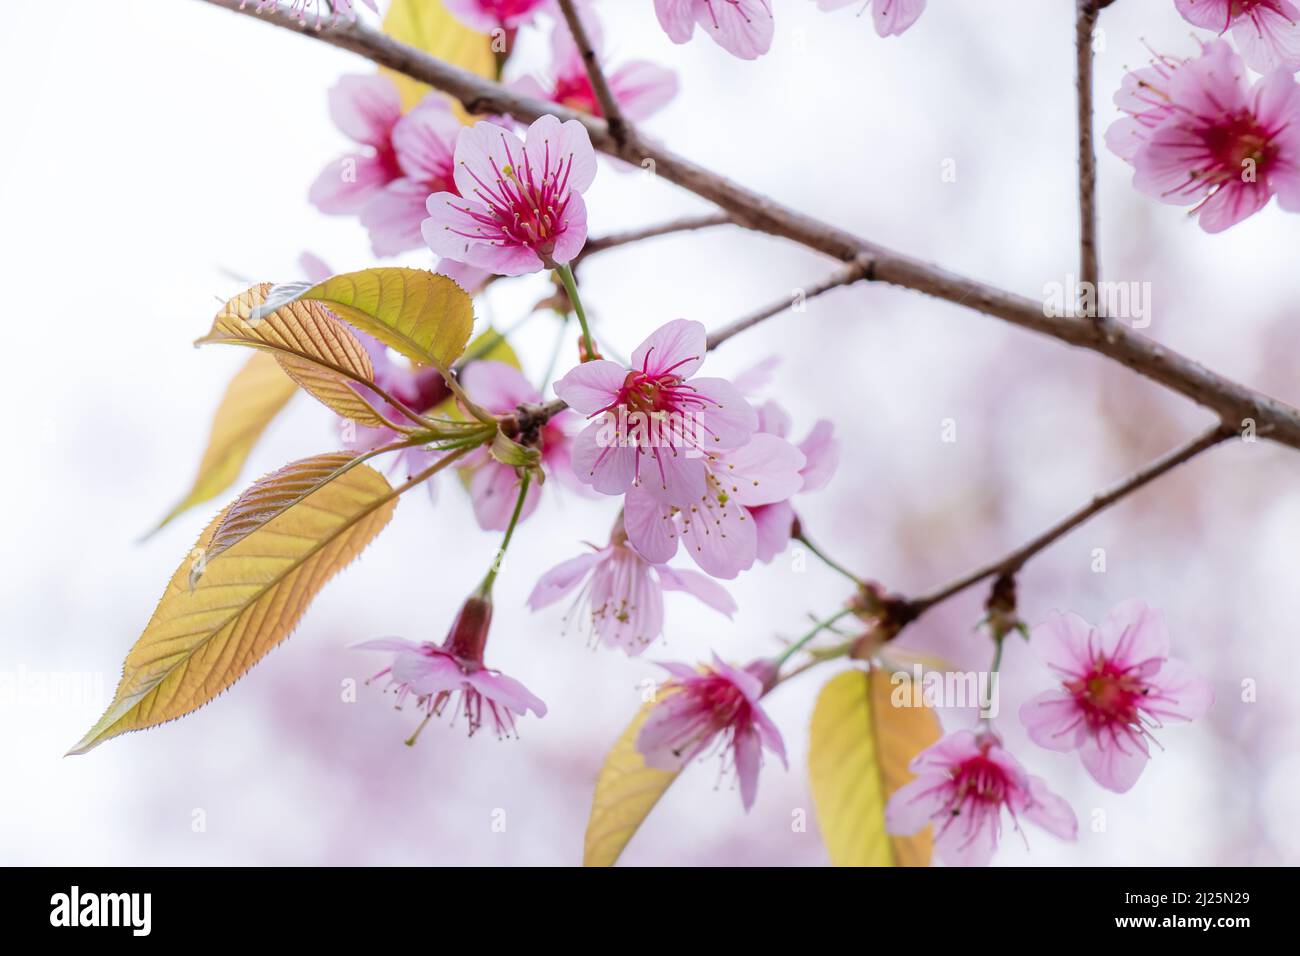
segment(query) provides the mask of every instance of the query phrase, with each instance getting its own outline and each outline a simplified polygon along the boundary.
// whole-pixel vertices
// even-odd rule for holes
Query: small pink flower
[[[490,34],[495,29],[502,28],[512,31],[530,23],[538,13],[553,5],[554,0],[444,0],[444,4],[450,13],[467,26],[482,33]]]
[[[484,665],[483,656],[492,614],[491,602],[472,596],[464,604],[442,645],[397,639],[382,639],[355,645],[356,649],[391,651],[397,653],[392,664],[370,678],[389,677],[387,688],[395,691],[399,708],[406,699],[413,696],[428,716],[407,742],[411,744],[430,717],[441,716],[453,694],[460,694],[460,702],[452,714],[464,713],[471,737],[488,720],[499,738],[515,734],[515,719],[531,711],[538,717],[545,717],[546,705],[519,682]]]
[[[557,24],[551,36],[552,57],[550,78],[545,83],[532,76],[524,77],[512,84],[519,93],[558,103],[575,110],[602,117],[603,112],[592,88],[583,58],[565,24]],[[615,100],[626,118],[633,121],[642,121],[661,109],[675,97],[678,91],[677,77],[672,71],[646,61],[630,61],[614,69],[605,68],[605,76]],[[603,39],[601,29],[593,11],[583,11],[583,21],[598,57],[603,64]]]
[[[934,851],[946,864],[960,866],[986,866],[996,849],[1001,835],[1003,809],[1009,812],[1014,830],[1023,834],[1021,819],[1033,823],[1062,839],[1073,841],[1077,836],[1077,820],[1068,802],[1049,790],[1043,778],[1028,775],[1020,763],[1002,747],[1000,739],[991,731],[961,730],[948,734],[913,758],[908,769],[917,776],[894,793],[885,809],[887,832],[906,836],[934,824]]]
[[[715,654],[712,666],[699,669],[680,663],[662,664],[673,677],[660,688],[660,698],[638,733],[637,748],[650,766],[675,772],[711,748],[722,755],[724,774],[732,768],[738,778],[742,803],[747,812],[755,800],[764,747],[778,756],[788,769],[782,737],[758,701],[776,683],[776,669],[770,661],[758,660],[741,669],[730,666]]]
[[[360,222],[369,230],[373,251],[380,256],[388,256],[423,247],[421,224],[427,215],[426,204],[429,196],[438,192],[458,193],[454,178],[454,151],[457,138],[464,126],[452,111],[448,100],[440,94],[430,93],[396,123],[391,132],[391,142],[401,174],[375,193],[360,210]]]
[[[1150,731],[1168,721],[1189,721],[1204,715],[1214,702],[1212,685],[1183,662],[1169,658],[1170,640],[1162,615],[1136,600],[1115,607],[1101,626],[1094,628],[1077,615],[1056,613],[1032,632],[1034,641],[1047,666],[1059,676],[1061,689],[1044,692],[1021,706],[1020,717],[1031,739],[1042,747],[1061,752],[1079,751],[1084,767],[1099,785],[1115,792],[1125,792],[1135,784],[1149,758],[1148,741],[1155,742]]]
[[[774,33],[774,20],[768,0],[655,0],[655,8],[660,24],[674,43],[683,44],[690,40],[697,24],[727,51],[742,59],[753,60],[770,49]]]
[[[350,75],[341,77],[328,93],[328,104],[333,121],[343,133],[367,150],[363,152],[350,154],[332,162],[322,171],[310,188],[309,199],[321,211],[328,214],[357,214],[382,188],[403,175],[391,141],[394,127],[401,118],[402,110],[399,93],[391,81],[382,75]]]
[[[576,119],[563,123],[550,114],[533,122],[522,145],[515,133],[486,121],[462,131],[456,143],[454,181],[458,193],[446,191],[429,196],[422,233],[427,244],[439,255],[502,275],[520,275],[570,261],[582,249],[587,235],[587,212],[581,193],[591,185],[596,171],[595,155],[585,128]]]
[[[638,655],[662,634],[664,616],[663,591],[681,591],[690,593],[712,608],[731,618],[737,609],[734,601],[720,585],[698,573],[649,563],[627,545],[627,536],[619,524],[606,547],[565,561],[544,573],[527,601],[534,611],[551,605],[582,585],[566,618],[577,614],[580,628],[588,628],[593,641],[620,648],[630,656]]]
[[[880,37],[901,35],[917,21],[926,7],[926,0],[816,0],[820,9],[827,11],[837,10],[850,5],[858,5],[860,14],[871,4],[875,30]]]
[[[650,335],[631,355],[631,369],[609,360],[595,360],[577,366],[554,385],[556,394],[578,412],[594,419],[575,440],[574,467],[577,477],[603,494],[618,495],[642,487],[663,503],[687,508],[704,495],[708,486],[706,456],[745,445],[757,426],[757,414],[734,386],[720,378],[692,377],[702,364],[706,351],[706,334],[702,323],[680,319],[669,322]]]
[[[1300,68],[1300,8],[1291,0],[1175,0],[1176,8],[1189,23],[1221,33],[1230,29],[1246,63],[1257,72],[1266,73],[1280,67],[1294,72]]]
[[[482,529],[503,531],[507,527],[518,497],[519,478],[514,467],[493,459],[485,448],[465,458],[462,472],[469,476],[469,488],[476,518]],[[502,362],[479,360],[467,365],[459,377],[468,395],[486,410],[497,415],[510,414],[521,404],[536,404],[542,401],[541,395],[518,370]],[[542,464],[547,474],[577,486],[571,467],[571,440],[568,430],[569,414],[563,412],[551,417],[541,429],[539,446]],[[538,503],[542,489],[540,482],[532,482],[520,517],[523,521],[532,514]]]
[[[822,419],[817,421],[805,439],[796,446],[805,456],[805,465],[798,471],[802,481],[799,494],[818,490],[827,484],[838,466],[840,446],[834,435],[834,425],[828,420]],[[750,506],[748,510],[755,523],[757,536],[757,559],[767,564],[788,545],[796,516],[790,498],[775,503]],[[791,428],[791,421],[787,412],[775,401],[769,401],[759,408],[759,432],[786,438]]]
[[[1226,42],[1218,40],[1204,45],[1201,57],[1182,62],[1166,57],[1126,78],[1115,103],[1131,115],[1116,122],[1107,133],[1108,146],[1135,167],[1134,186],[1143,193],[1171,204],[1191,205],[1204,231],[1217,233],[1259,211],[1276,192],[1281,208],[1300,212],[1300,87],[1286,70],[1276,71],[1249,86],[1243,63]]]

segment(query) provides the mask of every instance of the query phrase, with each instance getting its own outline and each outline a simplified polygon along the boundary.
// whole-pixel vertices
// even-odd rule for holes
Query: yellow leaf
[[[192,712],[229,687],[293,630],[309,603],[329,579],[353,560],[389,521],[398,494],[379,473],[364,464],[341,475],[208,562],[202,578],[192,590],[189,585],[192,560],[201,560],[224,516],[218,516],[203,533],[194,550],[173,575],[148,625],[126,657],[120,682],[107,712],[69,753],[83,753],[118,734],[154,726]]]
[[[207,445],[191,489],[156,527],[161,528],[186,510],[216,497],[235,481],[252,448],[266,427],[297,390],[293,381],[285,375],[270,354],[254,354],[244,365],[229,384],[214,416]]]
[[[906,767],[913,757],[938,739],[942,730],[933,710],[925,706],[895,707],[891,701],[893,686],[886,671],[874,667],[870,672],[856,669],[840,674],[825,685],[818,698],[812,720],[809,761],[810,779],[818,823],[834,866],[928,866],[932,842],[929,828],[912,837],[890,836],[885,829],[884,808],[889,797],[912,778]]]
[[[497,79],[497,59],[491,48],[491,38],[462,24],[449,13],[441,0],[393,0],[383,20],[383,31],[394,39],[419,49],[440,60],[462,68],[486,79]],[[430,87],[395,71],[384,68],[380,71],[392,80],[399,90],[404,111],[410,110],[430,91]],[[453,105],[464,122],[468,117],[458,104]]]
[[[584,842],[583,865],[593,867],[612,866],[636,831],[669,786],[679,773],[648,767],[636,747],[636,739],[654,704],[645,704],[611,749],[598,776]]]
[[[378,339],[420,365],[427,365],[444,370],[449,369],[465,350],[473,325],[473,300],[453,280],[426,270],[397,267],[384,267],[337,275],[304,292],[300,299],[320,302],[352,325]]]

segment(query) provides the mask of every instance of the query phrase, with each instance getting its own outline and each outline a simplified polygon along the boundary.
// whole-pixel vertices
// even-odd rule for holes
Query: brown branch
[[[1084,506],[1068,515],[1023,545],[997,560],[979,568],[943,586],[906,602],[913,619],[932,607],[988,578],[1014,575],[1034,556],[1072,530],[1124,498],[1204,451],[1221,443],[1236,433],[1223,425],[1216,425],[1195,439],[1169,452],[1135,472],[1108,490],[1098,493]]]
[[[602,70],[597,53],[573,0],[559,0],[559,4],[574,41],[582,58],[594,94],[602,114],[608,125],[609,133],[620,146],[626,146],[632,135],[631,126],[624,117]]]
[[[644,240],[678,233],[692,231],[732,223],[731,217],[725,213],[719,212],[680,218],[649,226],[634,229],[589,239],[582,250],[575,258],[572,265],[575,269],[588,256]]]
[[[546,114],[583,122],[596,149],[638,165],[652,166],[656,174],[722,207],[740,226],[788,239],[842,261],[870,258],[873,279],[922,292],[1103,355],[1213,411],[1225,423],[1236,425],[1249,418],[1254,421],[1258,435],[1300,449],[1300,410],[1233,381],[1164,346],[1112,322],[1104,330],[1089,319],[1045,315],[1042,303],[962,276],[867,241],[847,231],[802,214],[663,149],[639,141],[620,146],[603,120],[569,110],[557,104],[525,97],[392,39],[358,22],[315,30],[282,13],[259,15],[267,23],[352,52],[432,86],[458,99],[470,112],[507,113],[526,123]],[[203,0],[213,5],[239,13],[239,0]],[[256,16],[250,6],[243,15]]]
[[[1080,231],[1080,282],[1083,288],[1091,288],[1094,305],[1094,318],[1103,321],[1100,300],[1097,295],[1099,276],[1096,203],[1096,161],[1093,137],[1094,110],[1093,103],[1093,35],[1098,19],[1099,9],[1097,0],[1077,0],[1076,41],[1078,128],[1078,143]]]

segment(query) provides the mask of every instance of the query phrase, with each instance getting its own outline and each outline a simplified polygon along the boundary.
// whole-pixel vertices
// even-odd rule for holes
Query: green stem
[[[825,620],[818,622],[810,632],[800,639],[788,646],[785,650],[774,662],[775,666],[778,670],[787,660],[821,632],[852,612],[852,608],[844,608]]]
[[[811,552],[830,568],[836,571],[860,587],[864,584],[862,580],[826,554],[811,541],[801,529],[797,539]]]
[[[531,472],[526,471],[521,481],[518,497],[502,542],[484,579],[478,590],[479,596],[485,599],[489,598],[494,583],[520,517],[524,505],[531,481]]]
[[[556,273],[561,281],[572,304],[582,330],[586,354],[586,360],[589,361],[596,357],[595,347],[590,332],[584,309],[580,299],[575,278],[569,264],[557,266]]]

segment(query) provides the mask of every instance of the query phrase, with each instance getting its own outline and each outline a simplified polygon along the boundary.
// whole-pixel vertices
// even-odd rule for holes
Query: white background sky
[[[356,221],[319,216],[305,201],[311,178],[347,145],[326,116],[324,92],[340,73],[366,71],[358,59],[191,0],[10,2],[0,37],[0,245],[10,410],[0,497],[7,505],[0,554],[0,672],[10,677],[89,674],[95,691],[59,700],[26,691],[0,698],[0,863],[577,863],[595,769],[633,710],[653,660],[765,654],[844,598],[839,579],[816,566],[797,574],[787,554],[730,585],[742,609],[732,622],[670,596],[668,642],[636,662],[561,634],[561,609],[531,616],[521,604],[541,571],[605,536],[616,506],[553,494],[519,534],[501,581],[489,658],[547,700],[551,713],[505,744],[432,725],[413,751],[400,744],[414,721],[371,686],[352,705],[339,702],[339,683],[380,666],[347,645],[383,634],[438,640],[495,549],[449,480],[436,509],[414,495],[365,557],[330,585],[288,641],[218,701],[179,723],[113,741],[85,757],[60,756],[103,711],[127,652],[171,573],[219,503],[199,508],[147,542],[136,541],[189,485],[220,392],[244,355],[189,347],[240,281],[294,279],[305,248],[343,271],[373,263]],[[608,46],[615,60],[646,57],[679,70],[684,92],[648,131],[706,166],[880,242],[1031,296],[1074,272],[1073,0],[937,0],[905,37],[883,41],[849,11],[823,15],[810,0],[775,0],[779,36],[770,56],[744,64],[702,38],[678,48],[657,27],[649,0],[603,0]],[[706,367],[730,375],[775,352],[784,358],[773,389],[803,434],[817,416],[833,417],[846,448],[836,481],[799,505],[810,531],[848,564],[903,591],[925,589],[1021,541],[1107,483],[1204,426],[1204,413],[1087,356],[905,290],[873,288],[836,292],[726,345]],[[1022,606],[1031,623],[1059,606],[1095,618],[1134,595],[1168,611],[1177,652],[1213,676],[1220,702],[1208,720],[1162,732],[1165,747],[1130,795],[1101,792],[1071,758],[1031,748],[1013,719],[1018,701],[1047,686],[1027,647],[1009,646],[1001,727],[1021,759],[1072,801],[1084,825],[1076,847],[1031,830],[1031,852],[1008,838],[998,862],[1069,864],[1300,862],[1295,570],[1300,457],[1264,444],[1225,447],[1062,542],[1023,576]],[[1110,278],[1153,282],[1155,338],[1294,403],[1300,219],[1272,208],[1217,238],[1132,191],[1126,166],[1101,155],[1102,263]],[[809,252],[736,230],[676,238],[592,260],[583,292],[606,337],[625,353],[662,321],[684,315],[714,327],[821,277],[829,266]],[[817,832],[791,833],[791,812],[811,806],[804,776],[807,722],[821,677],[815,671],[770,699],[791,754],[790,773],[769,761],[750,815],[711,762],[685,773],[626,853],[629,863],[825,863]],[[1145,63],[1142,37],[1161,50],[1190,53],[1192,31],[1167,0],[1124,0],[1102,16],[1107,41],[1097,60],[1100,135],[1124,67]],[[675,187],[603,167],[588,198],[594,235],[705,208]],[[335,445],[330,416],[301,398],[256,448],[244,479]],[[983,594],[974,592],[909,630],[904,643],[982,668],[989,650],[973,628]],[[540,277],[500,285],[478,311],[508,324],[546,291]],[[554,329],[540,316],[518,342],[528,370],[541,371]],[[544,36],[524,35],[515,69],[544,60]],[[1239,703],[1243,678],[1259,681],[1259,703]],[[958,420],[958,442],[939,442],[942,419]],[[1094,547],[1109,553],[1104,576],[1087,567]],[[508,810],[507,832],[490,829],[495,808]],[[940,179],[944,160],[956,160],[957,182]],[[950,711],[948,726],[968,726],[971,712]]]

